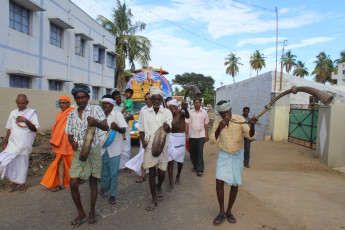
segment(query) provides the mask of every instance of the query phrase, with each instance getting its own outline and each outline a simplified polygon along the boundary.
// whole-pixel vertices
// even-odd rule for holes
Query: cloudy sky
[[[211,76],[216,80],[216,87],[220,86],[221,82],[225,84],[232,84],[232,77],[225,74],[224,59],[230,51],[236,53],[241,59],[240,73],[236,77],[236,82],[255,76],[256,72],[252,70],[249,65],[250,54],[259,49],[266,57],[266,66],[259,74],[275,69],[276,15],[274,11],[277,6],[279,21],[278,56],[282,55],[282,41],[287,40],[285,51],[289,50],[297,56],[297,60],[305,62],[306,66],[311,74],[315,66],[315,56],[324,50],[333,60],[339,58],[340,51],[345,50],[345,32],[344,28],[345,20],[345,0],[332,1],[316,0],[292,0],[288,1],[276,0],[245,0],[241,1],[229,0],[127,0],[126,4],[131,9],[134,16],[132,21],[141,21],[147,24],[146,31],[139,33],[149,38],[152,43],[150,66],[157,68],[161,67],[170,73],[167,77],[170,81],[177,74],[182,74],[186,72],[193,72]],[[111,19],[112,10],[115,5],[115,0],[71,0],[75,3],[92,17],[96,18],[99,14]],[[307,78],[312,79],[313,75]]]

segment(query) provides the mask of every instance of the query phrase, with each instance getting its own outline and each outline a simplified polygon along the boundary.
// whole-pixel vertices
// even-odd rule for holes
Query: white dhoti
[[[0,168],[1,180],[6,176],[11,182],[19,184],[25,184],[27,175],[29,163],[29,156],[32,151],[32,144],[35,138],[36,133],[30,132],[32,133],[21,134],[11,133],[8,144],[4,151],[0,153]]]
[[[182,163],[184,162],[185,152],[185,148],[186,140],[185,133],[169,133],[170,143],[168,150],[168,161],[172,161],[173,160],[177,162]]]
[[[129,128],[126,128],[126,133],[125,131],[126,136],[126,140],[123,140],[122,143],[122,147],[121,145],[122,150],[120,162],[120,164],[119,168],[122,169],[126,167],[125,164],[130,160],[131,148],[131,139],[130,135]]]
[[[33,109],[27,108],[24,110],[20,111],[17,109],[11,112],[6,125],[6,128],[11,131],[7,145],[3,152],[0,153],[0,174],[2,179],[6,176],[12,183],[25,184],[28,171],[29,161],[29,156],[32,151],[32,145],[36,136],[36,132],[32,132],[26,125],[24,122],[17,122],[16,119],[19,116],[23,116],[31,122],[37,129],[39,128],[38,117],[37,112]]]
[[[127,162],[125,165],[125,167],[130,169],[134,171],[140,176],[142,176],[142,172],[141,167],[143,163],[144,155],[144,147],[143,149],[141,142],[140,144],[140,148],[138,154]],[[145,171],[148,172],[148,170]]]
[[[154,136],[151,136],[149,140],[148,146],[144,149],[144,154],[143,165],[144,169],[148,169],[157,165],[159,166],[157,167],[163,171],[166,171],[167,167],[168,159],[168,153],[169,139],[169,135],[167,135],[166,138],[166,140],[162,153],[157,157],[152,156],[152,145],[154,138]]]

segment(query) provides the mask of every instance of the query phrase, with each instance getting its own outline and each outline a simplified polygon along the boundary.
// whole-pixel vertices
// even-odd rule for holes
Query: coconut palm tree
[[[285,67],[287,73],[289,74],[290,70],[291,72],[292,67],[296,65],[296,55],[291,54],[291,50],[290,50],[284,54],[283,60],[283,64]]]
[[[327,54],[325,52],[318,53],[320,54],[316,56],[317,60],[313,62],[317,65],[316,66],[312,74],[315,74],[314,80],[317,82],[322,83],[324,83],[328,81],[330,82],[331,80],[331,75],[334,69],[333,61],[331,60],[329,55],[325,55]]]
[[[304,77],[309,75],[308,69],[305,67],[305,63],[301,62],[303,61],[298,61],[294,68],[293,73],[293,75],[298,76],[302,78],[304,78]]]
[[[120,0],[117,0],[116,6],[113,8],[112,21],[101,15],[97,16],[97,21],[101,23],[101,25],[116,37],[116,45],[115,49],[117,54],[116,58],[115,81],[115,87],[122,87],[122,84],[125,79],[124,72],[126,65],[126,58],[130,65],[130,69],[134,71],[135,67],[134,61],[136,61],[143,65],[147,65],[150,58],[150,54],[151,42],[146,37],[142,36],[134,35],[138,31],[142,31],[146,28],[146,24],[142,22],[135,22],[133,25],[131,19],[133,16],[130,9],[127,9],[126,3],[121,4]]]
[[[253,69],[257,71],[257,75],[258,77],[258,73],[259,69],[261,71],[262,68],[266,66],[265,61],[265,59],[264,54],[262,54],[257,50],[251,55],[250,60],[250,65]]]
[[[238,63],[240,62],[238,61],[242,59],[240,57],[236,57],[236,54],[230,52],[225,59],[227,61],[223,64],[228,67],[226,69],[226,74],[230,74],[233,78],[233,82],[235,83],[235,76],[239,73],[239,69],[238,65],[243,65],[242,63]]]
[[[334,62],[337,64],[344,63],[345,61],[345,50],[344,50],[340,52],[340,58],[335,60]]]

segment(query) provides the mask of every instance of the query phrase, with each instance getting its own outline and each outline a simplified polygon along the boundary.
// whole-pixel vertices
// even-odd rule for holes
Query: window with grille
[[[97,87],[92,87],[92,100],[98,100],[99,98],[99,93],[98,95],[99,91],[99,88]]]
[[[111,68],[115,68],[115,55],[108,53],[107,52],[107,56],[106,63],[107,67]]]
[[[54,45],[61,48],[62,46],[62,35],[63,29],[59,27],[52,23],[50,23],[50,44]]]
[[[12,75],[10,75],[10,87],[19,88],[30,88],[30,78],[22,76]]]
[[[62,91],[62,83],[63,82],[59,81],[50,80],[49,83],[49,90],[54,91]]]
[[[105,49],[101,48],[97,45],[94,45],[93,48],[93,61],[96,62],[101,63],[99,64],[104,64],[105,60]]]
[[[83,39],[82,39],[80,35],[76,35],[75,38],[75,54],[79,56],[85,57],[85,51],[84,53],[85,47],[85,43],[87,42]]]
[[[26,34],[29,34],[29,19],[30,11],[27,9],[17,4],[12,1],[10,1],[9,16],[10,21],[9,19],[10,24],[9,27],[16,30]]]

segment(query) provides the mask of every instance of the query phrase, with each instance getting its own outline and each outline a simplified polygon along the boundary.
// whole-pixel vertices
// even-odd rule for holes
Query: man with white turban
[[[231,112],[231,107],[230,102],[224,101],[217,102],[216,108],[221,118],[218,118],[214,123],[210,138],[212,143],[217,143],[218,147],[220,150],[218,156],[216,167],[216,188],[220,211],[220,212],[214,220],[213,223],[217,225],[221,223],[226,218],[231,223],[236,223],[236,220],[231,211],[237,195],[239,185],[242,185],[241,175],[243,170],[243,155],[244,137],[245,137],[251,140],[255,138],[255,124],[257,121],[255,114],[250,121],[250,127],[245,123],[241,123],[246,121],[242,116],[233,114]],[[227,211],[225,213],[224,204],[224,183],[231,186],[229,197],[229,202]]]
[[[173,169],[174,161],[176,161],[178,165],[178,171],[176,177],[175,183],[180,185],[180,175],[182,170],[185,154],[186,135],[185,132],[185,119],[190,117],[187,108],[188,107],[187,103],[182,103],[181,106],[182,107],[180,111],[178,109],[178,103],[175,98],[167,103],[167,106],[170,110],[173,116],[172,127],[171,133],[169,133],[169,139],[170,143],[168,151],[168,166],[169,184],[167,190],[168,192],[172,191],[173,187]]]
[[[149,181],[152,198],[152,202],[146,208],[147,211],[153,211],[157,205],[157,200],[159,201],[163,199],[163,195],[161,187],[165,177],[165,171],[167,167],[168,160],[168,156],[167,149],[169,145],[169,138],[167,135],[165,144],[162,152],[157,158],[152,155],[152,146],[155,135],[157,130],[162,126],[165,132],[169,133],[171,129],[172,117],[171,111],[160,106],[162,102],[164,93],[159,87],[152,86],[150,90],[150,95],[153,105],[153,106],[143,111],[141,119],[139,128],[141,141],[144,149],[145,149],[144,154],[143,166],[145,169],[149,169]],[[155,173],[156,175],[156,165],[158,165],[158,182],[156,185]]]
[[[101,178],[99,182],[101,187],[99,194],[101,196],[105,195],[105,193],[109,191],[110,198],[109,199],[109,204],[113,206],[117,206],[116,193],[117,195],[118,174],[120,163],[121,155],[122,135],[119,135],[125,133],[128,126],[122,113],[118,111],[113,110],[114,106],[116,102],[112,99],[112,95],[104,95],[102,98],[102,107],[107,119],[108,126],[110,127],[112,133],[110,133],[109,138],[113,133],[117,134],[109,146],[106,142],[111,140],[106,138],[108,138],[108,131],[104,131],[100,130],[99,134],[101,146],[102,162],[102,169]]]

